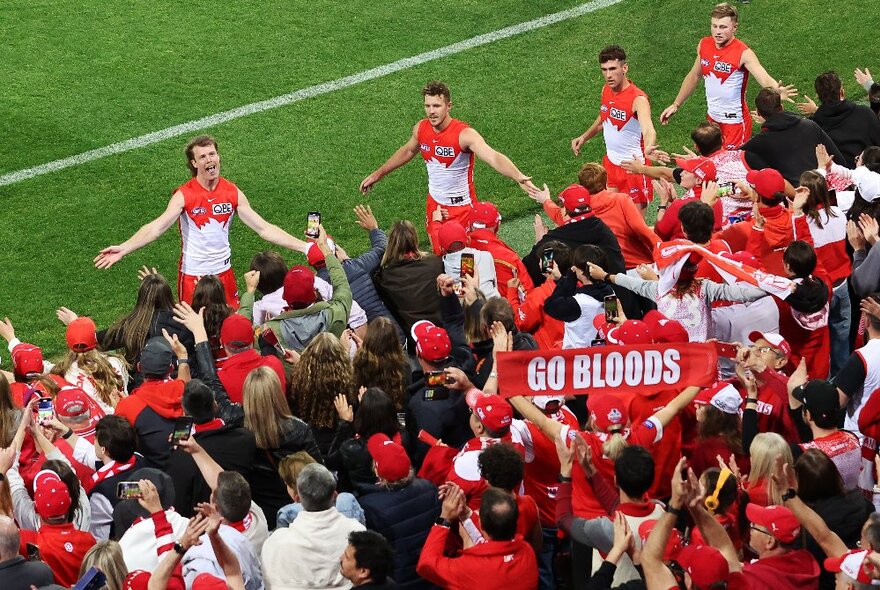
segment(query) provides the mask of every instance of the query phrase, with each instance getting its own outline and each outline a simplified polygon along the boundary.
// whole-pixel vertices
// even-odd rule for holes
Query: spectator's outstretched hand
[[[868,67],[863,70],[857,67],[854,71],[854,75],[856,80],[859,85],[864,86],[866,83],[874,81]]]
[[[735,459],[735,456],[732,452],[726,463],[724,459],[721,455],[716,455],[716,459],[718,462],[720,469],[724,470],[725,469],[729,470],[736,479],[741,482],[743,478]]]
[[[246,289],[246,293],[255,293],[258,287],[261,275],[260,270],[250,270],[244,274]]]
[[[833,160],[833,155],[830,156],[825,145],[820,143],[816,145],[815,152],[817,163],[817,167],[820,169],[824,169],[829,172]]]
[[[346,422],[353,422],[354,414],[353,409],[345,394],[337,394],[334,400],[334,406],[340,419]]]
[[[357,223],[359,226],[367,231],[371,231],[379,228],[378,222],[372,211],[370,206],[361,205],[357,205],[353,210],[357,218]]]
[[[683,153],[675,153],[671,155],[675,158],[684,159],[692,159],[700,156],[691,149],[686,146],[682,146]]]
[[[644,157],[649,160],[655,160],[665,164],[670,162],[671,158],[669,153],[665,151],[660,149],[658,145],[652,145],[646,147],[644,151]]]
[[[4,317],[3,321],[0,321],[0,336],[7,342],[12,341],[15,337],[15,330],[13,325],[11,321],[8,317]]]
[[[873,246],[878,241],[878,234],[880,234],[880,227],[876,218],[866,213],[861,213],[858,222],[859,228],[867,243]]]
[[[182,324],[188,329],[195,334],[197,330],[205,331],[204,324],[204,307],[197,312],[186,302],[178,302],[174,308],[174,320]]]
[[[495,320],[490,328],[490,334],[493,340],[493,351],[498,352],[510,351],[512,346],[512,336],[506,329],[503,323]]]
[[[847,223],[847,238],[852,248],[856,251],[864,250],[866,246],[866,241],[857,223],[853,220],[849,220]]]
[[[149,276],[151,275],[155,275],[159,274],[155,266],[149,268],[145,265],[139,269],[137,274],[138,278],[141,282]]]
[[[78,314],[69,309],[65,307],[61,307],[56,310],[56,315],[59,321],[61,321],[64,325],[68,325],[72,322],[78,318]]]
[[[475,386],[474,385],[463,371],[456,367],[448,367],[443,370],[446,376],[446,387],[449,389],[467,391]]]
[[[818,109],[818,107],[814,101],[808,96],[804,95],[804,103],[797,103],[796,107],[801,114],[805,116],[809,116],[815,113]]]
[[[591,448],[579,433],[573,438],[572,443],[574,450],[576,459],[588,477],[592,477],[598,472],[594,462]]]
[[[806,384],[809,379],[805,358],[802,357],[795,371],[792,373],[787,382],[787,390],[790,396],[796,388]]]
[[[549,230],[544,220],[540,214],[536,214],[534,219],[533,226],[535,234],[535,243],[538,243],[549,231]]]
[[[532,193],[529,193],[529,197],[539,204],[542,204],[547,201],[551,200],[551,194],[550,190],[547,185],[548,184],[543,184],[542,188]]]
[[[203,514],[197,514],[191,518],[184,533],[178,542],[185,550],[201,544],[200,537],[207,529],[210,524],[209,520]]]
[[[640,277],[644,280],[655,281],[659,280],[659,276],[654,270],[652,266],[647,264],[642,263],[637,266],[636,270]],[[622,310],[622,306],[618,306],[618,310]]]
[[[150,480],[142,479],[138,481],[141,494],[141,498],[138,498],[138,503],[152,515],[163,510],[156,486]]]
[[[775,462],[773,471],[771,475],[772,484],[778,492],[780,496],[784,495],[789,489],[794,489],[796,492],[798,488],[798,483],[796,474],[789,464],[784,462],[783,456],[777,456]]]
[[[188,357],[188,353],[184,345],[179,340],[177,334],[169,334],[166,328],[162,328],[162,335],[171,348],[176,357],[179,359]]]

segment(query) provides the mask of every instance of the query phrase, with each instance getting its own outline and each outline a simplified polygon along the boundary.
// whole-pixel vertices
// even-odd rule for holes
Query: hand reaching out
[[[349,403],[347,397],[343,394],[337,394],[334,400],[334,406],[340,419],[346,422],[353,422],[354,414],[352,407]]]
[[[78,318],[78,316],[76,313],[65,307],[61,307],[56,310],[56,315],[59,321],[61,321],[64,325],[68,325],[72,322]]]
[[[814,101],[808,96],[804,95],[804,103],[797,103],[796,107],[801,114],[805,116],[809,116],[815,113],[818,109],[818,107]]]
[[[155,267],[148,267],[144,265],[137,271],[138,280],[142,282],[145,279],[150,276],[159,274]]]
[[[0,321],[0,336],[7,342],[11,342],[15,337],[15,330],[13,325],[11,321],[8,317],[4,317],[3,321]]]
[[[353,210],[357,218],[356,222],[359,226],[367,231],[371,231],[378,228],[378,222],[369,205],[357,205]]]

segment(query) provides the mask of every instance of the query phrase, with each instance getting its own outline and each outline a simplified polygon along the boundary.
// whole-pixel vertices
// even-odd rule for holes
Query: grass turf
[[[0,135],[0,174],[31,166],[216,112],[332,79],[570,7],[580,2],[451,0],[439,5],[388,0],[380,5],[354,0],[350,2],[245,2],[202,10],[189,6],[126,2],[109,7],[102,2],[8,2],[0,10],[0,28],[7,42],[0,51]],[[419,89],[429,78],[447,80],[453,91],[454,115],[474,125],[494,147],[510,156],[521,169],[557,192],[572,180],[581,162],[599,159],[604,151],[600,137],[590,142],[579,159],[571,154],[568,143],[594,119],[602,83],[595,57],[604,44],[619,43],[629,52],[630,78],[650,95],[655,119],[671,101],[692,62],[697,40],[707,33],[711,0],[629,0],[593,13],[296,104],[207,129],[220,140],[224,175],[238,184],[265,218],[296,234],[304,229],[306,211],[321,209],[327,229],[353,254],[368,244],[364,233],[353,222],[352,207],[359,202],[371,203],[383,227],[402,217],[422,222],[426,184],[423,164],[415,162],[385,178],[366,199],[356,191],[358,183],[404,141],[421,113]],[[122,241],[164,208],[171,190],[188,178],[181,150],[186,138],[175,139],[1,188],[0,234],[5,242],[0,263],[0,314],[11,317],[21,338],[42,345],[50,355],[63,350],[63,331],[53,312],[63,304],[106,325],[133,305],[139,265],[153,265],[173,280],[180,246],[175,230],[106,271],[94,270],[91,260],[101,247]],[[763,1],[742,5],[739,37],[754,47],[769,73],[810,93],[816,73],[836,68],[853,98],[864,98],[850,74],[854,67],[872,65],[861,52],[854,15],[873,9],[867,0],[851,0],[844,15],[816,15],[815,3],[805,0]],[[523,250],[531,240],[531,217],[537,208],[516,186],[479,163],[475,175],[479,196],[497,202],[505,216],[504,234]],[[689,130],[706,112],[701,87],[667,127],[657,127],[662,147],[673,150],[688,142]],[[232,232],[233,264],[240,277],[253,253],[269,246],[237,221]],[[284,253],[290,262],[303,260],[298,255]]]

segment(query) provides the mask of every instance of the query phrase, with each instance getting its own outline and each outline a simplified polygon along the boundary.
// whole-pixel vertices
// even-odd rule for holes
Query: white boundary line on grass
[[[624,0],[594,0],[578,6],[477,36],[449,45],[340,78],[265,100],[245,105],[92,150],[0,176],[0,186],[6,186],[39,176],[150,145],[175,137],[251,115],[274,109],[382,77],[432,61],[577,17],[617,4]]]

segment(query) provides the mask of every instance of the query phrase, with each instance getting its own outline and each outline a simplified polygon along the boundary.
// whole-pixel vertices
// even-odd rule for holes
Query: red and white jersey
[[[194,176],[190,181],[177,188],[184,195],[184,209],[179,219],[182,248],[180,263],[180,272],[194,276],[203,276],[211,274],[219,274],[231,268],[231,252],[229,240],[229,231],[234,214],[238,206],[238,189],[236,185],[222,177],[213,191],[206,190]]]
[[[603,132],[607,156],[612,163],[619,166],[623,160],[631,160],[636,156],[644,157],[644,149],[641,126],[635,113],[633,104],[636,98],[647,95],[631,82],[622,92],[616,93],[606,84],[603,88],[601,97],[600,116],[603,126]]]
[[[470,439],[453,459],[452,466],[447,476],[447,481],[451,481],[459,485],[465,493],[468,503],[472,510],[477,511],[480,505],[482,493],[488,488],[488,483],[482,477],[478,462],[479,456],[486,448],[495,444],[506,443],[513,445],[519,452],[524,453],[522,441],[520,437],[519,430],[512,427],[510,433],[501,438],[477,437]]]
[[[462,149],[460,142],[461,133],[470,126],[454,118],[443,131],[436,132],[428,120],[424,119],[419,124],[417,131],[417,139],[420,145],[420,153],[425,161],[427,170],[429,195],[440,205],[451,206],[467,205],[476,200],[476,193],[473,181],[474,153]]]
[[[705,37],[699,43],[699,56],[702,74],[704,79],[707,102],[708,114],[715,121],[721,123],[738,123],[749,117],[746,99],[746,90],[749,73],[741,64],[742,54],[749,49],[746,44],[734,37],[724,48],[717,48],[712,37]]]
[[[707,156],[716,166],[718,182],[732,182],[745,179],[747,174],[751,169],[745,161],[745,152],[738,150],[731,150],[723,149]],[[729,216],[738,215],[750,212],[752,205],[748,199],[743,200],[723,195],[720,199],[722,204],[723,214],[722,225],[726,227],[729,223]]]

